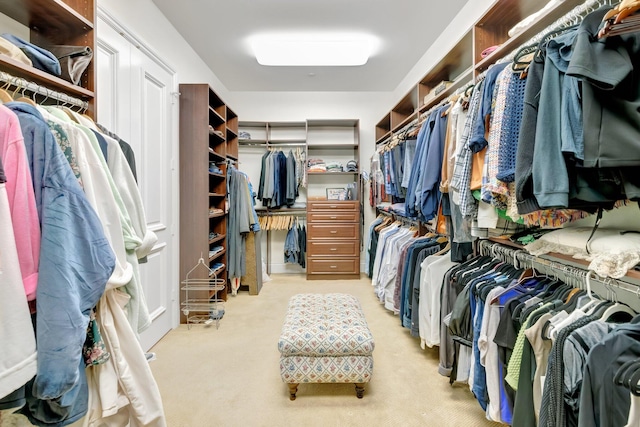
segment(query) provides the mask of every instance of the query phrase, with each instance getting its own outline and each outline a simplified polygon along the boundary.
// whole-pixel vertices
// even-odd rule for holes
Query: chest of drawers
[[[360,275],[360,209],[358,201],[313,201],[307,203],[307,254],[308,258],[307,269],[307,279],[358,279]]]

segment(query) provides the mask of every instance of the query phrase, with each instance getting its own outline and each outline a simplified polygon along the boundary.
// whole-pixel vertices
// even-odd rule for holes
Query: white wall
[[[400,83],[394,92],[394,100],[386,107],[387,112],[426,75],[456,44],[496,0],[470,0],[465,5],[421,58]],[[379,119],[386,113],[383,112]]]
[[[229,93],[227,89],[192,48],[183,38],[151,0],[98,0],[98,6],[102,8],[115,18],[121,24],[143,41],[155,53],[177,71],[179,83],[208,83],[223,100],[227,101]]]

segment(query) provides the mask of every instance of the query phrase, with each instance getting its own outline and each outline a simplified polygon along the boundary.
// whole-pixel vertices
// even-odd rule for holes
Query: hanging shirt
[[[35,421],[51,423],[62,417],[71,423],[83,416],[86,409],[86,399],[62,399],[68,392],[70,397],[86,386],[85,368],[82,353],[90,311],[96,305],[115,266],[115,257],[106,238],[101,224],[49,130],[43,118],[36,108],[22,103],[9,103],[5,105],[18,115],[25,140],[42,230],[40,269],[37,296],[36,336],[38,345],[38,367],[33,387],[28,386],[30,404],[26,406],[30,411],[28,415]]]
[[[38,270],[41,240],[40,225],[31,175],[24,140],[18,119],[14,113],[4,106],[0,105],[0,159],[4,163],[5,187],[6,195],[11,217],[11,222],[21,275],[21,282],[28,300],[33,301],[36,297],[36,291],[38,280]]]

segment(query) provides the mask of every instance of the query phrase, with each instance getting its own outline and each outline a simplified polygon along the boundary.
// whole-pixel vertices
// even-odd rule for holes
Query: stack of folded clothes
[[[309,159],[308,162],[308,171],[311,172],[327,172],[327,166],[324,161],[325,160],[319,159]]]
[[[2,53],[40,70],[59,77],[62,73],[60,62],[53,53],[9,33],[5,33],[0,36],[4,39],[0,44],[4,47],[0,51]],[[25,55],[21,55],[14,49],[5,47],[5,40],[19,49]],[[27,57],[26,61],[23,56]]]
[[[326,164],[326,168],[327,172],[343,172],[343,167],[341,163],[337,162],[333,161],[335,162],[327,162]]]

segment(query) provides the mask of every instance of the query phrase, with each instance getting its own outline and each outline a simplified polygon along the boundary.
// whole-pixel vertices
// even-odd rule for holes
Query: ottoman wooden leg
[[[356,383],[355,386],[357,398],[361,399],[362,397],[363,399],[365,384],[363,383]]]
[[[297,383],[290,383],[288,384],[290,395],[290,400],[292,401],[296,399],[296,396],[298,385]]]

